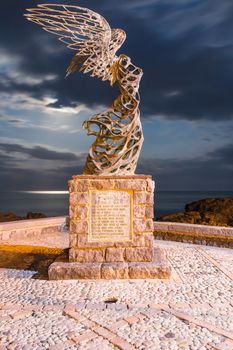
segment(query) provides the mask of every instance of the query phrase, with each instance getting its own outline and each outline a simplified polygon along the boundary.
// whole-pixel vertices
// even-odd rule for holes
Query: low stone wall
[[[34,219],[0,223],[0,242],[9,241],[13,241],[21,239],[31,239],[31,238],[58,232],[63,232],[67,230],[67,217],[51,217],[53,218]]]
[[[159,222],[157,220],[154,224],[154,237],[157,239],[199,244],[206,245],[210,245],[222,247],[233,247],[233,228],[188,224],[169,222]],[[25,239],[46,235],[58,232],[66,232],[68,228],[67,225],[67,217],[63,216],[64,217],[57,217],[16,221],[0,223],[0,243],[5,241]]]
[[[216,226],[211,226],[191,224],[181,223],[167,222],[163,222],[155,221],[154,224],[154,237],[157,239],[164,240],[177,241],[181,242],[208,245],[223,247],[233,247],[233,228],[224,227]]]

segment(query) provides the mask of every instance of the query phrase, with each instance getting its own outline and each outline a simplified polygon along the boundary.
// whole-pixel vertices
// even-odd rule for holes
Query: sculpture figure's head
[[[111,35],[110,50],[113,50],[115,55],[115,53],[120,47],[121,47],[124,42],[126,38],[126,32],[124,30],[120,29],[116,28],[118,29],[112,29],[111,32],[112,33]]]

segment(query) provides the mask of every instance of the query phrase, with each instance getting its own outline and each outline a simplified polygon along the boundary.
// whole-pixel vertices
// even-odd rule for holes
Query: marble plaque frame
[[[113,241],[124,242],[128,242],[132,241],[133,237],[133,191],[127,190],[92,190],[87,194],[89,195],[88,200],[89,203],[88,208],[89,208],[88,213],[88,228],[89,226],[88,235],[88,242],[109,242]],[[128,194],[127,202],[125,209],[126,220],[128,223],[127,233],[126,231],[125,234],[117,234],[117,232],[114,232],[107,234],[106,231],[98,236],[94,234],[93,229],[93,220],[95,220],[92,214],[92,209],[94,205],[93,200],[93,195],[104,194],[111,194],[109,193],[119,194],[124,193]],[[114,205],[114,202],[111,202],[110,205]]]

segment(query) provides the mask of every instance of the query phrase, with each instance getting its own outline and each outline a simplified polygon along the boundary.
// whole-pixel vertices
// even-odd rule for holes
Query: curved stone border
[[[210,245],[222,247],[226,247],[233,248],[233,228],[224,227],[218,226],[212,226],[192,224],[181,223],[169,222],[163,222],[155,221],[154,224],[154,237],[157,239],[173,241],[177,241],[186,243],[190,243],[206,245]]]
[[[52,233],[61,232],[67,232],[67,221],[68,221],[67,217],[52,217],[50,218],[34,219],[9,222],[4,222],[0,223],[0,242],[12,240],[35,238],[42,235],[47,235]]]
[[[206,245],[210,245],[222,247],[233,247],[233,228],[214,226],[201,225],[181,223],[154,221],[154,237],[157,239],[199,244]],[[64,216],[60,217],[54,217],[42,219],[22,220],[21,221],[7,222],[0,223],[0,243],[6,241],[10,241],[40,237],[46,237],[47,233],[68,232],[68,217]]]

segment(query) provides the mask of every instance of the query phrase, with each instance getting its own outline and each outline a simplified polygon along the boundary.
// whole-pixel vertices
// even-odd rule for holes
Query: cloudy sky
[[[135,64],[145,69],[141,87],[141,115],[145,139],[137,173],[152,174],[159,190],[233,190],[233,2],[228,0],[81,0],[63,0],[62,3],[84,6],[104,15],[112,27],[118,27],[127,31],[127,39],[119,53],[124,53],[130,56]],[[0,190],[66,190],[68,180],[73,174],[81,174],[88,148],[93,141],[82,128],[82,122],[93,114],[105,110],[117,95],[117,90],[97,79],[77,73],[64,80],[65,71],[74,53],[68,49],[51,34],[46,33],[38,26],[27,21],[23,16],[26,7],[34,7],[39,2],[32,0],[1,0],[0,9],[1,14],[0,29]],[[59,1],[49,0],[51,4]]]

